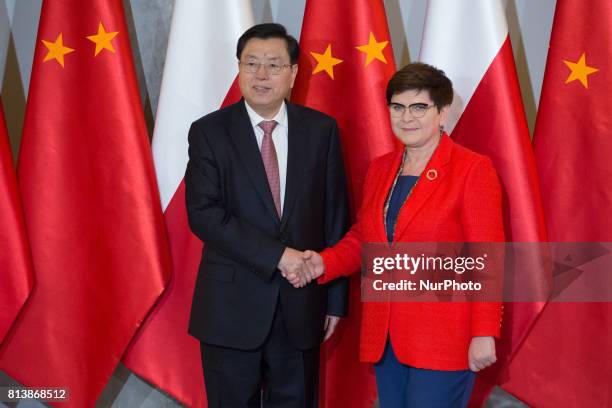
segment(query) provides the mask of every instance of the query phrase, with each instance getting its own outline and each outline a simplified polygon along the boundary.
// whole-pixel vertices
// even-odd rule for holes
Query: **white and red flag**
[[[123,360],[126,366],[137,374],[190,407],[207,407],[202,370],[199,342],[188,334],[188,324],[194,285],[202,252],[202,243],[190,230],[187,219],[183,178],[188,158],[187,134],[191,123],[202,116],[239,99],[240,93],[235,79],[238,73],[238,65],[235,53],[237,40],[244,31],[254,24],[250,0],[212,1],[190,0],[177,0],[175,4],[153,139],[153,154],[166,225],[170,242],[173,264],[173,278],[164,295],[131,345]]]
[[[507,241],[526,242],[544,241],[546,237],[537,173],[519,87],[503,4],[501,0],[429,0],[419,60],[443,69],[453,83],[455,94],[446,130],[457,142],[492,159],[504,189],[504,221]],[[504,307],[504,318],[501,341],[497,345],[498,363],[479,375],[472,400],[472,405],[481,405],[493,385],[499,382],[501,372],[524,338],[535,318],[542,309],[544,303],[506,303]],[[512,284],[518,286],[523,285],[538,286],[542,278],[537,271],[530,270],[514,276]]]

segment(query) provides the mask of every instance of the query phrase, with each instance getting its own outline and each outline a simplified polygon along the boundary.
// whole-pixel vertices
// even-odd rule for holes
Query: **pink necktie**
[[[274,202],[279,218],[281,217],[280,190],[280,181],[278,161],[277,156],[272,137],[272,133],[278,122],[272,120],[259,122],[258,126],[264,131],[264,135],[261,148],[261,153],[263,162],[266,172],[268,181]]]

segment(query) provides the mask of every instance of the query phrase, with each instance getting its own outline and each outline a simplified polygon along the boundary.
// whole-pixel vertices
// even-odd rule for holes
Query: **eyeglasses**
[[[408,106],[398,103],[393,102],[388,104],[390,110],[391,116],[396,118],[403,117],[407,109],[414,118],[420,118],[424,117],[427,112],[430,108],[434,107],[436,105],[430,105],[423,103],[415,103]]]
[[[293,65],[289,64],[282,64],[271,62],[262,63],[257,61],[239,61],[239,65],[243,67],[244,72],[249,73],[257,73],[262,65],[268,74],[275,75],[279,75],[283,68],[290,67]]]

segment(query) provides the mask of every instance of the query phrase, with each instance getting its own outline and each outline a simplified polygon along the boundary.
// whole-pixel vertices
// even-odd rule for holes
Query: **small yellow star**
[[[54,59],[60,64],[60,66],[64,67],[64,55],[65,55],[74,51],[74,49],[67,47],[63,46],[63,40],[62,33],[60,33],[54,43],[53,42],[42,40],[43,43],[48,50],[48,52],[43,61],[44,62]]]
[[[575,80],[579,80],[586,89],[588,89],[588,75],[589,75],[598,71],[598,68],[591,67],[586,65],[586,59],[584,51],[580,58],[576,63],[565,60],[563,61],[568,67],[571,71],[570,74],[564,83],[566,84]]]
[[[115,53],[115,50],[111,42],[118,33],[119,32],[106,32],[103,26],[102,22],[99,23],[98,33],[95,35],[87,36],[87,40],[88,39],[96,44],[96,47],[94,56],[96,56],[104,49],[108,50],[113,53]]]
[[[386,64],[387,62],[385,57],[383,53],[384,48],[388,45],[388,41],[377,42],[372,32],[370,32],[369,36],[369,40],[368,44],[355,47],[357,49],[362,52],[366,53],[366,60],[365,64],[366,68],[374,59],[376,59]]]
[[[339,64],[343,61],[332,56],[331,47],[329,43],[323,55],[315,52],[311,52],[311,55],[315,58],[317,62],[317,66],[313,69],[313,75],[319,72],[324,71],[329,75],[331,79],[334,79],[334,75],[333,68],[335,65]]]

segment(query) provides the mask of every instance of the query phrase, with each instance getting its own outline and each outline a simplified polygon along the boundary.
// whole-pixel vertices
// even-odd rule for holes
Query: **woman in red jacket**
[[[442,131],[453,97],[452,84],[442,71],[426,64],[412,63],[399,70],[389,81],[386,92],[393,132],[404,146],[371,162],[364,186],[364,200],[356,222],[344,238],[336,245],[318,254],[308,250],[305,255],[316,278],[322,283],[360,270],[362,243],[385,242],[504,242],[501,191],[497,175],[489,159],[456,144]],[[494,363],[496,359],[494,338],[500,334],[501,303],[413,302],[364,302],[361,327],[360,360],[374,363],[381,407],[464,407],[468,403],[476,372]]]

